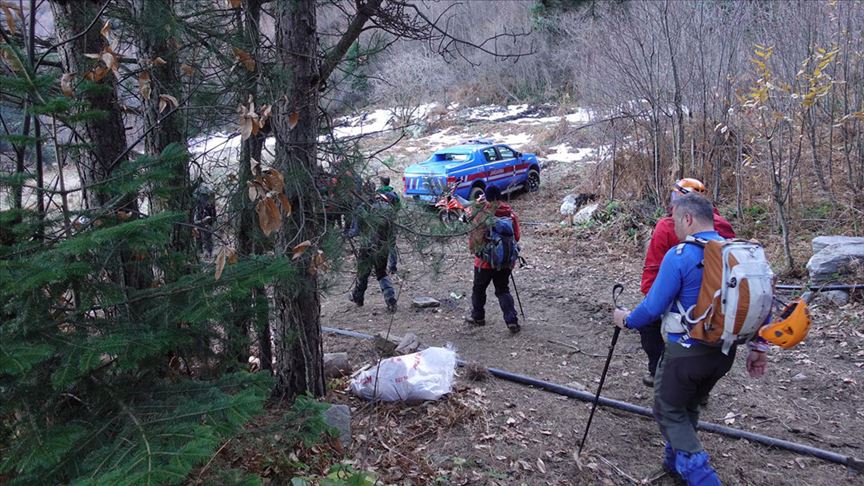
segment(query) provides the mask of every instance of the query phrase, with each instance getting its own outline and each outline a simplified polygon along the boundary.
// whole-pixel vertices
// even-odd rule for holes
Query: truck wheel
[[[474,186],[471,190],[469,194],[469,201],[476,201],[485,192],[483,188],[479,186]]]
[[[540,176],[537,170],[531,169],[528,174],[525,187],[527,192],[537,192],[540,187]]]

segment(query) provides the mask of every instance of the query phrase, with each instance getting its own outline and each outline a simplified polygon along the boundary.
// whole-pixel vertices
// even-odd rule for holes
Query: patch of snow
[[[503,135],[499,133],[493,133],[487,138],[491,138],[496,143],[501,143],[506,144],[517,150],[521,150],[523,146],[531,143],[533,139],[530,134],[524,133],[511,134]]]
[[[378,109],[371,112],[365,112],[357,116],[338,119],[338,125],[333,129],[335,138],[342,138],[356,136],[383,131],[389,128],[394,118],[393,110]]]
[[[189,141],[188,146],[190,153],[201,153],[210,152],[214,150],[227,149],[239,149],[242,143],[241,136],[236,133],[228,133],[220,132],[210,135],[202,136],[194,138]]]
[[[530,125],[557,124],[561,122],[562,118],[569,123],[586,123],[590,121],[592,116],[592,112],[579,108],[576,112],[563,115],[564,116],[555,116],[534,118],[530,117],[520,118],[512,121],[515,123]]]
[[[596,154],[596,148],[576,148],[574,153],[568,143],[563,143],[556,146],[550,147],[550,150],[554,150],[554,153],[550,153],[545,157],[549,160],[568,163],[577,162],[586,162],[588,158]]]
[[[494,105],[485,105],[468,109],[465,118],[469,120],[476,120],[495,121],[509,117],[513,117],[525,112],[531,107],[527,104],[509,105],[505,107]]]

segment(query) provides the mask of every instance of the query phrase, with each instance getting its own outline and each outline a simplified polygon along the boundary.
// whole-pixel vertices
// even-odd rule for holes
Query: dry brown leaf
[[[159,113],[163,112],[165,108],[170,106],[173,109],[179,106],[179,101],[174,97],[170,95],[164,94],[159,94]]]
[[[226,247],[222,247],[217,254],[215,264],[216,264],[215,271],[215,280],[217,281],[220,279],[225,267],[227,259],[226,251]]]
[[[167,64],[167,61],[160,57],[156,57],[151,61],[152,65],[157,66],[163,65]]]
[[[6,20],[7,26],[11,34],[16,34],[17,30],[16,23],[14,17],[10,8],[6,4],[2,4],[2,9]]]
[[[240,8],[242,3],[242,0],[227,0],[227,1],[229,8]]]
[[[257,176],[259,176],[261,172],[261,166],[260,162],[256,159],[254,158],[250,158],[251,172]]]
[[[241,140],[245,140],[249,138],[253,134],[254,128],[254,119],[245,115],[242,115],[239,120]]]
[[[61,76],[60,83],[61,91],[65,96],[70,97],[74,96],[74,92],[73,81],[75,73],[65,73]]]
[[[234,47],[233,50],[235,56],[239,62],[241,62],[248,71],[255,71],[256,64],[254,60],[249,53],[241,49]]]
[[[119,76],[119,61],[118,56],[109,48],[111,47],[106,47],[102,52],[100,58],[105,63],[106,67],[113,71],[115,75]]]
[[[227,263],[230,264],[236,264],[238,261],[238,257],[235,250],[231,248],[230,247],[227,259]]]
[[[266,122],[269,118],[271,114],[272,110],[272,106],[265,104],[262,108],[261,112],[259,116],[259,124],[263,127]]]
[[[284,176],[277,169],[267,169],[262,171],[262,179],[265,187],[270,191],[278,193],[282,193],[284,189]]]
[[[287,196],[283,193],[278,193],[278,197],[283,213],[285,217],[289,217],[292,213],[293,208],[291,203]]]
[[[292,250],[292,260],[297,260],[311,245],[311,240],[307,240],[302,242],[295,246]]]
[[[138,80],[140,93],[143,99],[149,99],[151,94],[151,88],[150,75],[148,71],[144,71],[139,73]]]
[[[319,270],[326,270],[328,267],[324,253],[322,250],[317,250],[316,254],[313,256],[307,271],[309,275],[316,275]]]
[[[256,206],[256,211],[259,217],[259,226],[264,234],[268,236],[274,231],[281,227],[281,215],[273,199],[268,197],[258,202]]]
[[[184,63],[183,65],[182,63],[180,68],[182,73],[190,77],[194,75],[196,71],[195,68],[189,65]]]
[[[98,66],[98,67],[89,72],[84,75],[85,79],[92,82],[100,82],[110,70],[106,67],[102,66]]]
[[[294,112],[290,114],[288,122],[289,126],[289,129],[292,129],[298,124],[299,120],[299,112]]]
[[[248,195],[249,199],[253,202],[265,196],[267,192],[265,188],[261,184],[258,178],[247,183]]]
[[[100,30],[100,34],[108,41],[110,42],[111,32],[111,25],[110,20],[106,20],[105,24],[103,26]]]

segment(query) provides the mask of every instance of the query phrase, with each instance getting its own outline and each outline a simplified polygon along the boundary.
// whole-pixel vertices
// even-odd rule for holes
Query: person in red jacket
[[[661,262],[669,249],[678,244],[679,240],[675,233],[674,221],[670,214],[656,222],[646,255],[641,282],[641,290],[643,295],[647,295],[657,276]],[[660,330],[660,321],[639,329],[641,344],[648,357],[648,374],[643,377],[643,382],[646,386],[653,387],[655,373],[665,345]],[[706,189],[703,183],[696,179],[690,178],[685,178],[676,182],[673,186],[670,197],[673,201],[683,195],[693,193],[705,195]],[[714,207],[714,229],[724,238],[735,238],[735,233],[729,222],[727,222]]]
[[[513,241],[518,242],[520,238],[520,229],[517,215],[512,209],[510,205],[500,200],[500,190],[493,186],[486,188],[485,202],[480,210],[474,213],[471,220],[480,222],[469,234],[469,249],[475,255],[472,294],[472,305],[471,316],[465,320],[466,323],[477,326],[485,326],[485,314],[486,292],[490,282],[494,285],[495,293],[502,311],[507,328],[514,334],[519,332],[520,328],[513,298],[509,289],[509,281],[512,270],[512,265],[497,270],[480,256],[488,237],[489,227],[485,220],[491,219],[493,215],[497,218],[509,218],[512,222]]]

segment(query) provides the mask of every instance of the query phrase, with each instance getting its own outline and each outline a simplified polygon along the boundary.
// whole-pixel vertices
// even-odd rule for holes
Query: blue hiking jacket
[[[690,244],[684,244],[679,254],[679,244],[668,250],[663,259],[657,276],[645,298],[628,316],[625,322],[627,328],[634,329],[639,329],[659,320],[664,313],[679,299],[685,310],[696,304],[701,286],[703,269],[702,265],[704,249],[698,245]],[[712,230],[693,234],[694,237],[707,240],[724,240],[717,232]],[[682,344],[691,344],[697,342],[690,339],[680,340],[684,333],[669,333],[669,342],[682,342]]]

